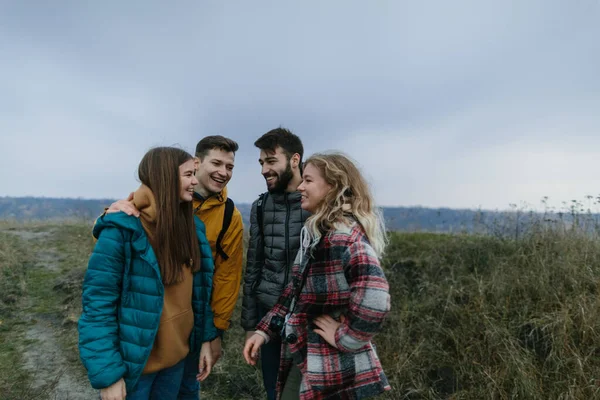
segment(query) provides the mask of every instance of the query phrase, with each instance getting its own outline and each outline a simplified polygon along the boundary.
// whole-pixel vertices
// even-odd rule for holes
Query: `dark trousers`
[[[299,400],[300,389],[302,381],[302,375],[299,369],[296,364],[292,364],[291,368],[282,392],[281,400]]]
[[[199,400],[199,395],[200,385],[196,378],[196,377],[199,372],[199,353],[194,354],[190,353],[184,361],[184,367],[181,385],[179,391],[178,400]]]
[[[261,359],[261,366],[263,378],[263,382],[267,395],[267,400],[275,400],[276,396],[276,386],[279,369],[281,352],[281,341],[279,337],[276,339],[272,339],[267,343],[261,347],[260,351]],[[259,319],[262,319],[266,314],[270,310],[259,305],[258,312]]]
[[[173,366],[150,374],[142,375],[131,393],[127,393],[127,400],[173,400],[177,399],[178,394],[182,381],[184,366],[184,360]]]

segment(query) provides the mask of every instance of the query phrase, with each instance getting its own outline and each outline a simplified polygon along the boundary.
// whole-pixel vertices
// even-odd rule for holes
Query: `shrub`
[[[383,332],[375,338],[386,371],[396,392],[389,395],[394,398],[454,398],[458,399],[507,398],[547,399],[552,398],[593,398],[598,396],[597,378],[600,374],[599,344],[600,340],[600,302],[598,295],[600,268],[600,243],[595,236],[576,230],[555,229],[546,227],[530,231],[516,241],[500,237],[422,234],[392,234],[389,251],[384,265],[392,291],[392,309]]]

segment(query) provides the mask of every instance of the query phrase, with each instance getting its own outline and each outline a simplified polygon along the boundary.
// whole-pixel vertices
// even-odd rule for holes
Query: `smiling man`
[[[232,177],[234,167],[235,153],[238,149],[238,144],[232,140],[219,135],[205,137],[197,143],[195,154],[198,160],[198,168],[196,174],[198,184],[195,189],[193,202],[194,212],[205,224],[207,237],[211,247],[215,264],[211,305],[214,315],[214,322],[220,335],[211,344],[214,362],[221,356],[222,334],[230,327],[230,320],[239,294],[242,271],[243,247],[243,227],[241,214],[228,197],[226,185]],[[198,399],[199,384],[195,381],[198,370],[197,355],[189,355],[186,364],[178,400]]]
[[[301,196],[297,189],[301,182],[303,147],[301,139],[288,130],[280,127],[267,132],[254,143],[260,150],[261,173],[265,179],[268,191],[264,193],[253,203],[251,213],[250,239],[248,247],[243,299],[242,324],[247,333],[247,337],[253,334],[258,322],[275,304],[291,276],[291,268],[300,244],[300,233],[305,221],[309,214],[300,207]],[[261,364],[265,388],[269,400],[275,399],[275,390],[279,365],[281,341],[273,340],[261,347]]]
[[[215,271],[213,293],[211,304],[215,315],[215,326],[222,331],[228,330],[238,295],[241,281],[243,252],[243,229],[241,213],[227,196],[227,190],[226,186],[232,177],[234,167],[235,153],[238,149],[238,144],[233,140],[218,135],[205,137],[199,141],[196,147],[196,156],[199,162],[196,177],[199,182],[195,189],[194,198],[194,212],[205,224],[215,263]]]

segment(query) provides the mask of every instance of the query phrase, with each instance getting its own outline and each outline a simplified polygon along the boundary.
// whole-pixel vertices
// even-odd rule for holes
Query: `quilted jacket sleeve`
[[[203,324],[203,329],[202,342],[213,341],[217,336],[217,329],[214,323],[214,314],[210,305],[210,300],[205,303],[205,308]],[[210,279],[209,283],[212,283],[212,279]],[[210,290],[209,292],[209,300],[210,298]]]
[[[204,224],[198,217],[194,217],[196,227],[196,231],[200,245],[201,259],[201,271],[203,278],[203,286],[198,289],[204,291],[199,296],[202,300],[201,308],[203,306],[203,319],[201,322],[201,332],[200,343],[214,340],[217,336],[217,329],[214,322],[214,314],[211,305],[211,300],[213,288],[214,260],[212,256],[212,251],[206,236],[206,229]]]
[[[210,304],[210,300],[205,303],[205,308],[203,325],[203,329],[202,342],[212,341],[218,336],[216,327],[214,323],[214,314]],[[213,284],[212,283],[212,276],[209,283]],[[209,300],[210,298],[210,290],[209,292]]]
[[[346,276],[351,292],[351,297],[345,320],[336,331],[335,338],[336,344],[339,350],[349,352],[357,350],[366,345],[381,328],[384,319],[390,309],[389,285],[381,268],[377,257],[371,246],[366,241],[358,241],[350,244],[344,255]]]
[[[255,296],[254,289],[259,282],[263,265],[263,241],[258,224],[257,211],[257,201],[255,201],[252,206],[250,222],[250,236],[247,253],[246,267],[243,290],[243,299],[241,320],[241,324],[245,331],[250,331],[254,330],[258,322],[258,316],[257,301]]]
[[[119,348],[117,313],[125,262],[124,239],[119,229],[110,227],[102,230],[89,261],[83,284],[82,301],[82,314],[78,323],[79,337],[79,350],[81,359],[88,372],[88,376],[92,387],[98,389],[108,387],[126,374],[126,368],[120,353]]]

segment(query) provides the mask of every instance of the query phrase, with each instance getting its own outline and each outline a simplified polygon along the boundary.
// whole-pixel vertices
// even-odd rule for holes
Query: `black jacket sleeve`
[[[241,325],[247,331],[255,330],[258,320],[258,315],[257,302],[254,290],[259,283],[264,262],[264,248],[263,239],[260,233],[260,227],[258,226],[257,209],[258,199],[252,205],[250,220],[250,234],[247,254],[246,269],[244,278],[242,311],[241,316]]]

